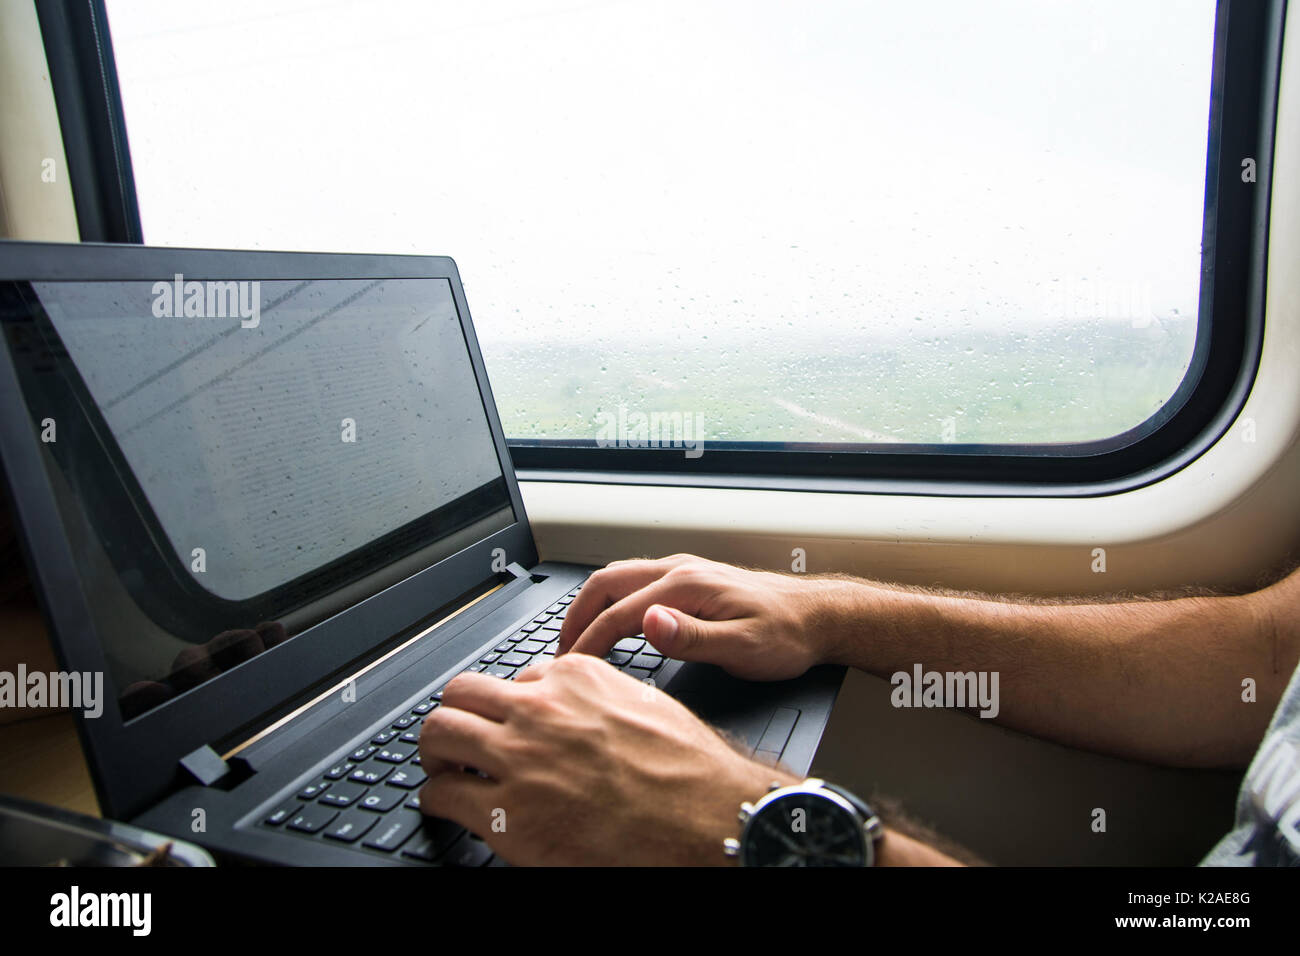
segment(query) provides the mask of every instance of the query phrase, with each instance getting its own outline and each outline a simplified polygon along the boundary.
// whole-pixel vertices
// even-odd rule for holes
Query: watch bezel
[[[814,797],[826,801],[856,824],[855,831],[860,841],[862,866],[869,867],[875,865],[875,844],[879,821],[874,814],[864,815],[861,809],[850,799],[815,778],[801,783],[772,789],[753,804],[743,804],[740,815],[743,826],[740,838],[733,843],[740,866],[755,866],[749,850],[752,837],[756,836],[755,824],[764,814],[772,812],[775,806],[792,797]]]

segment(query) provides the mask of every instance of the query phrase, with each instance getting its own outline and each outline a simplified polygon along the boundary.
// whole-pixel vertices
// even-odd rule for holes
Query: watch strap
[[[864,801],[855,794],[843,787],[820,780],[820,786],[835,793],[850,802],[862,816],[864,825],[874,842],[878,842],[883,836],[883,826],[877,813]]]

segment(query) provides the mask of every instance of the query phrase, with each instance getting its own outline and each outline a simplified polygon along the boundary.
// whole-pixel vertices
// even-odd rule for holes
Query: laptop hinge
[[[203,786],[210,786],[227,775],[230,771],[229,764],[210,746],[205,744],[180,760],[181,767]]]

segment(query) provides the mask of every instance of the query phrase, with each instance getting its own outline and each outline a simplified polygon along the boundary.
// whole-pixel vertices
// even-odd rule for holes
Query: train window
[[[917,4],[703,2],[579,4],[564,0],[300,4],[281,9],[250,0],[211,5],[111,0],[106,3],[144,240],[154,244],[450,254],[459,261],[505,427],[520,466],[583,473],[751,474],[1065,483],[1059,464],[1074,461],[1071,481],[1113,479],[1175,455],[1224,402],[1244,353],[1244,332],[1220,349],[1235,366],[1213,371],[1214,297],[1246,304],[1248,279],[1213,267],[1227,204],[1236,202],[1247,247],[1252,199],[1263,123],[1254,115],[1231,145],[1220,111],[1226,103],[1257,114],[1262,58],[1257,47],[1233,58],[1226,1],[1063,3],[946,0]],[[1173,427],[1200,387],[1215,386],[1195,422]],[[1247,31],[1245,11],[1230,26]]]

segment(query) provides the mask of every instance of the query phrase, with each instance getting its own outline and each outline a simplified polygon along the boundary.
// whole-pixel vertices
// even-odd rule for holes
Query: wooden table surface
[[[99,817],[99,809],[71,713],[58,713],[0,725],[0,791],[17,796]]]
[[[76,730],[74,717],[70,712],[0,709],[0,792],[96,816],[99,810],[87,766]],[[15,674],[18,663],[24,663],[28,670],[50,672],[58,668],[49,644],[43,619],[32,595],[19,593],[0,604],[0,670]]]

